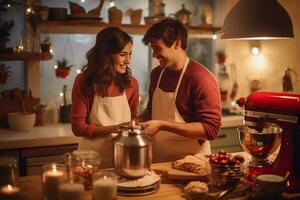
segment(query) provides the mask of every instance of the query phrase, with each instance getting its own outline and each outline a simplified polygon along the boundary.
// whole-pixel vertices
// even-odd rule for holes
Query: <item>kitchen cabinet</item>
[[[47,146],[43,147],[25,148],[24,148],[5,150],[0,150],[0,156],[8,156],[12,157],[16,159],[18,164],[18,174],[21,176],[33,175],[37,175],[41,174],[42,170],[42,166],[48,164],[55,162],[58,163],[63,163],[64,161],[64,154],[68,152],[71,152],[77,149],[77,144],[70,144],[66,145]]]
[[[64,163],[64,154],[68,152],[71,152],[77,149],[77,144],[71,144],[67,145],[62,145],[43,147],[30,148],[22,149],[20,151],[20,174],[21,176],[34,175],[38,175],[42,173],[42,166],[44,165],[54,163],[52,162],[59,163]]]
[[[220,150],[222,149],[226,151],[227,152],[238,152],[243,151],[238,139],[236,127],[230,127],[226,128],[221,128],[220,132],[217,138],[210,142],[211,146],[212,152],[216,153]]]

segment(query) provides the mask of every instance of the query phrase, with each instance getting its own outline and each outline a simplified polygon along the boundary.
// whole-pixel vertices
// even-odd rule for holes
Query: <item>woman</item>
[[[82,137],[79,143],[78,150],[94,150],[100,153],[101,159],[101,168],[112,167],[112,142],[111,144],[112,133],[116,133],[118,128],[123,124],[130,121],[137,113],[137,108],[139,97],[138,81],[132,77],[130,68],[127,66],[131,63],[131,58],[133,42],[131,37],[127,33],[116,27],[108,27],[97,34],[95,45],[87,52],[86,56],[88,61],[81,74],[76,77],[73,87],[72,94],[72,109],[71,116],[72,130],[74,135]]]

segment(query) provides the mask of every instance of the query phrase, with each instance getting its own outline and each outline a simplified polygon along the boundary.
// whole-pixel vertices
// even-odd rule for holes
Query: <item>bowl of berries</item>
[[[213,186],[224,188],[231,187],[235,185],[239,182],[240,178],[243,177],[244,165],[243,166],[244,160],[245,160],[243,156],[239,155],[234,155],[230,153],[225,152],[224,150],[220,150],[217,154],[214,153],[209,156],[209,164],[208,168],[210,173],[208,177],[210,185]]]

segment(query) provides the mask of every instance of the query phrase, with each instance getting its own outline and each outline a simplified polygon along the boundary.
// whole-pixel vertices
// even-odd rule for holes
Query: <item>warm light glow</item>
[[[63,97],[63,93],[61,91],[59,94],[60,97]]]
[[[53,53],[53,51],[51,47],[50,52],[52,55]]]
[[[213,34],[212,37],[212,39],[216,40],[218,38],[216,34]]]
[[[264,57],[260,54],[256,56],[252,56],[252,63],[253,63],[252,65],[255,71],[253,71],[254,73],[257,72],[261,72],[259,73],[263,72],[266,67],[265,62],[265,61]]]
[[[82,70],[78,69],[76,70],[77,74],[80,74],[82,72],[80,71]]]
[[[234,106],[232,107],[236,106],[236,102],[234,101],[232,101],[231,104],[231,106]]]
[[[115,6],[114,1],[110,1],[110,2],[109,6],[112,7],[114,7]]]
[[[84,1],[86,0],[81,0],[82,3],[86,2]]]
[[[27,15],[34,14],[34,10],[30,7],[29,6],[26,10]]]
[[[258,47],[252,47],[251,50],[252,54],[255,56],[259,55],[260,51],[260,48]]]
[[[7,184],[7,189],[10,191],[14,190],[13,189],[13,187],[9,184],[8,186]]]
[[[54,65],[54,69],[57,69],[59,67],[56,65]]]

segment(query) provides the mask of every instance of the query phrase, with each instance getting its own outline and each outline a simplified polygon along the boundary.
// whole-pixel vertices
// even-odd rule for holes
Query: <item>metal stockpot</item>
[[[113,138],[114,162],[114,166],[116,173],[124,177],[132,178],[136,178],[144,176],[149,170],[151,166],[152,162],[152,139],[148,136],[142,133],[140,126],[135,126],[133,122],[128,126],[122,126],[119,130],[119,135]]]

